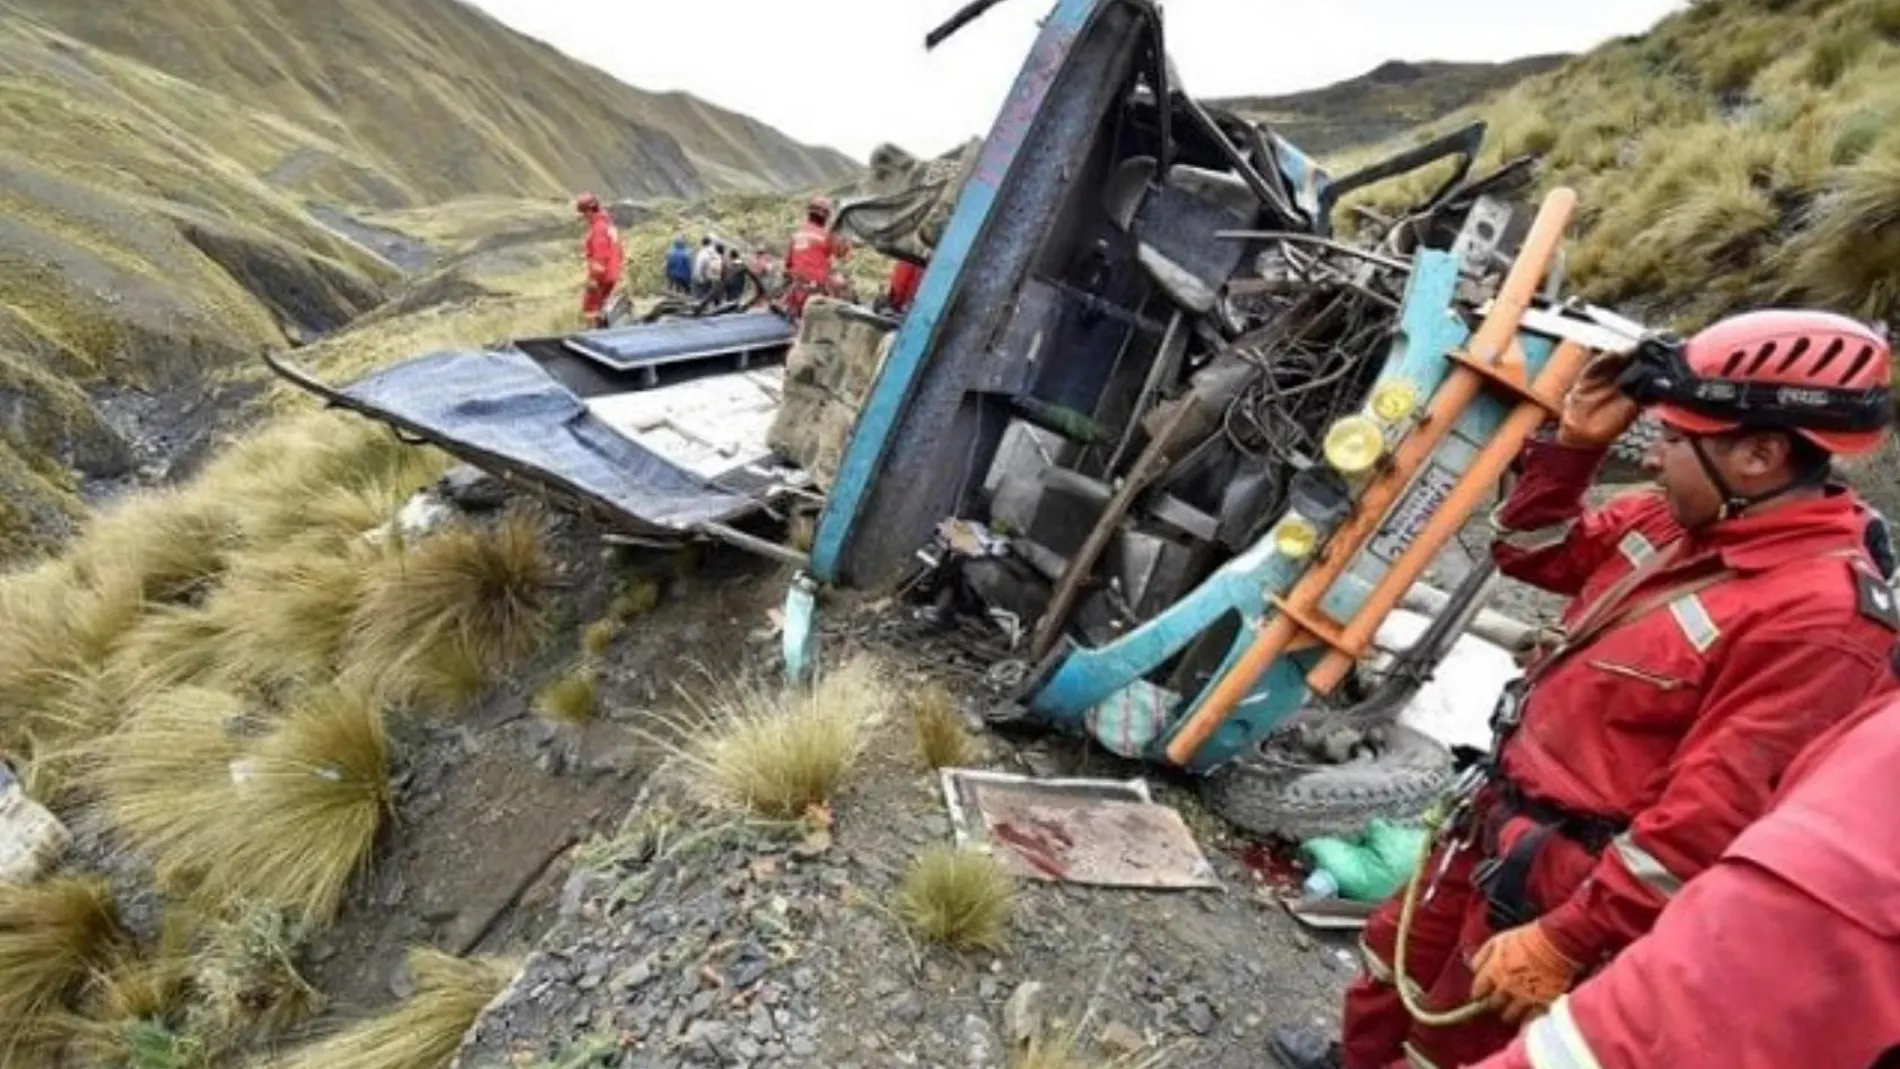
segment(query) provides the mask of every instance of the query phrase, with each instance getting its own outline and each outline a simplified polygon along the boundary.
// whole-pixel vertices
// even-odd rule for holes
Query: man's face
[[[1722,494],[1695,453],[1697,443],[1730,491],[1745,497],[1785,486],[1788,480],[1788,441],[1781,434],[1753,433],[1695,436],[1663,424],[1659,437],[1649,448],[1643,465],[1662,491],[1673,518],[1686,529],[1694,529],[1719,519],[1723,503]]]

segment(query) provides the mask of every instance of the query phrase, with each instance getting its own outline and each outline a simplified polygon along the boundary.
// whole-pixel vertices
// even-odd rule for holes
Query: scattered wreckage
[[[1547,418],[1590,353],[1634,346],[1638,325],[1562,299],[1562,241],[1576,198],[1561,188],[1528,205],[1529,159],[1473,176],[1482,123],[1335,179],[1273,131],[1196,102],[1166,58],[1159,9],[1148,0],[1060,0],[1048,17],[987,139],[931,165],[885,150],[868,196],[842,206],[835,225],[929,269],[904,320],[817,299],[797,328],[769,311],[675,318],[482,352],[434,353],[334,389],[278,359],[272,365],[297,384],[468,460],[591,507],[633,539],[721,538],[795,565],[783,627],[788,672],[799,678],[816,663],[817,609],[827,589],[904,589],[944,610],[995,621],[996,721],[1086,734],[1121,755],[1203,775],[1210,801],[1241,827],[1301,835],[1352,828],[1372,814],[1415,811],[1445,783],[1448,749],[1400,715],[1468,629],[1508,644],[1523,631],[1483,609],[1497,578],[1480,562],[1448,593],[1419,586],[1425,571],[1490,495],[1526,436]],[[1363,220],[1350,240],[1334,232],[1341,200],[1355,190],[1434,164],[1449,173],[1432,195],[1395,218]],[[750,517],[819,507],[808,553],[743,530]]]

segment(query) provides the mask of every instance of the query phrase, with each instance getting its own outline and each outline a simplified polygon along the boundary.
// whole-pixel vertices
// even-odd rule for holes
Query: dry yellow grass
[[[961,710],[955,696],[943,684],[932,681],[917,689],[910,697],[909,703],[917,751],[926,766],[933,769],[957,766],[969,762],[974,751],[974,744],[964,727]]]
[[[774,819],[797,819],[831,800],[855,767],[869,731],[893,701],[882,667],[872,658],[861,655],[824,674],[807,690],[782,690],[754,682],[734,682],[716,686],[710,698],[688,696],[693,710],[672,725],[680,738],[655,740],[679,757],[703,801],[717,807],[738,809]]]
[[[1900,146],[1900,6],[1893,0],[1809,0],[1795,5],[1713,0],[1670,16],[1644,37],[1613,42],[1476,108],[1434,125],[1435,133],[1480,116],[1492,125],[1481,167],[1521,152],[1542,150],[1542,185],[1570,184],[1582,195],[1569,269],[1585,296],[1692,329],[1723,313],[1778,301],[1806,301],[1871,319],[1900,320],[1900,245],[1886,239],[1896,199],[1892,161]],[[1390,181],[1349,199],[1388,213],[1428,192],[1442,171]],[[1340,169],[1397,146],[1358,151]]]
[[[125,938],[110,891],[100,879],[62,877],[30,886],[0,884],[0,1068],[38,1066],[61,1038],[56,1029],[93,975],[106,969],[123,949]]]
[[[992,856],[947,845],[929,847],[915,859],[903,877],[896,904],[897,913],[913,932],[929,941],[958,950],[998,949],[1005,939],[1016,892],[1014,880]]]
[[[264,1064],[264,1069],[446,1069],[465,1034],[491,1000],[499,994],[513,974],[513,965],[489,959],[457,959],[427,948],[411,951],[407,964],[414,983],[414,993],[393,1010],[353,1026],[332,1037],[285,1054]]]
[[[209,680],[220,684],[241,687],[318,683],[334,676],[342,666],[344,641],[363,604],[372,570],[385,554],[375,548],[358,544],[328,552],[302,548],[256,552],[241,558],[232,568],[227,581],[208,601],[199,622],[175,625],[186,632],[180,654],[195,661],[210,653]],[[211,641],[192,646],[188,641],[193,630],[216,636]]]
[[[388,806],[387,755],[380,710],[360,696],[334,688],[311,693],[260,737],[239,737],[238,722],[256,715],[240,698],[213,689],[182,687],[152,697],[123,730],[98,741],[95,781],[111,817],[131,843],[152,857],[163,879],[211,903],[252,902],[280,907],[305,920],[323,921],[335,914],[349,883],[367,862]]]
[[[584,653],[591,657],[598,657],[609,649],[620,635],[622,628],[621,621],[610,616],[598,619],[590,623],[582,630],[581,647]]]
[[[78,1009],[60,1025],[68,1060],[103,1069],[179,1069],[199,1063],[200,1048],[196,1038],[185,1033],[185,1020],[192,983],[189,931],[167,922],[156,946],[141,954],[124,948],[110,965],[93,973]]]
[[[651,577],[637,576],[627,580],[609,608],[609,617],[622,625],[649,613],[659,604],[661,596],[660,584]]]
[[[122,568],[131,573],[147,602],[168,603],[192,600],[221,575],[239,541],[238,519],[229,506],[206,495],[174,490],[150,492],[120,501],[89,526],[72,553],[72,562],[82,575],[107,575]]]
[[[1865,317],[1892,321],[1900,318],[1900,142],[1888,142],[1838,175],[1833,199],[1818,212],[1814,223],[1786,248],[1778,263],[1785,268],[1785,287],[1789,297],[1810,299]]]
[[[579,726],[591,721],[596,714],[598,701],[596,672],[592,665],[583,663],[572,667],[544,688],[535,698],[534,709],[538,716],[557,724]]]
[[[530,513],[517,510],[489,528],[459,522],[379,560],[367,576],[365,590],[345,639],[345,654],[354,670],[373,686],[404,702],[421,705],[466,698],[470,679],[506,669],[536,647],[544,637],[552,564],[544,543],[545,525]]]

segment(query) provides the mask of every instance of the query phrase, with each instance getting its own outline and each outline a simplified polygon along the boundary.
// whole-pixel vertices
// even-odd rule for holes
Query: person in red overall
[[[903,259],[897,259],[894,263],[888,280],[885,303],[891,314],[900,317],[907,313],[919,289],[924,272],[924,267]]]
[[[827,229],[834,206],[828,198],[819,195],[809,201],[806,219],[792,237],[785,260],[787,287],[783,300],[785,311],[794,318],[799,317],[807,300],[813,295],[829,292],[832,283],[834,260],[848,255],[848,245],[844,237]]]
[[[1531,1022],[1506,1051],[1478,1063],[1480,1069],[1885,1069],[1900,1067],[1900,796],[1893,783],[1900,760],[1900,701],[1890,697],[1870,704],[1811,746],[1791,765],[1769,813],[1743,832],[1713,866],[1690,882],[1662,913],[1651,932],[1619,955],[1611,965]]]
[[[1404,946],[1405,992],[1395,985],[1401,896],[1372,915],[1363,935],[1364,970],[1346,993],[1342,1042],[1296,1028],[1276,1031],[1273,1049],[1286,1065],[1366,1069],[1468,1066],[1506,1047],[1522,1022],[1645,933],[1684,883],[1713,864],[1763,808],[1794,754],[1868,698],[1895,685],[1889,658],[1900,624],[1888,587],[1866,555],[1868,515],[1853,493],[1828,484],[1830,457],[1874,451],[1892,418],[1888,343],[1861,323],[1822,312],[1766,311],[1730,317],[1682,343],[1650,338],[1631,355],[1596,358],[1567,397],[1555,437],[1527,442],[1514,487],[1495,514],[1494,557],[1503,573],[1570,598],[1557,643],[1536,652],[1493,716],[1499,739],[1473,779],[1481,784],[1435,846]],[[1664,429],[1645,461],[1657,485],[1588,509],[1583,498],[1611,443],[1635,418],[1648,403]]]
[[[587,275],[582,291],[581,314],[584,325],[594,330],[607,326],[607,304],[622,275],[624,255],[619,235],[610,214],[604,210],[598,198],[593,193],[582,193],[576,199],[576,214],[585,222],[586,228],[582,249]]]

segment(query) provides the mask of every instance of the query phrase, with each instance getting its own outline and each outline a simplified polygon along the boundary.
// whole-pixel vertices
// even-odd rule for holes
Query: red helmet
[[[1893,416],[1891,351],[1887,339],[1871,328],[1845,316],[1811,310],[1765,310],[1733,316],[1704,329],[1663,357],[1645,361],[1641,352],[1632,368],[1636,381],[1631,395],[1652,404],[1660,421],[1687,434],[1718,434],[1746,428],[1783,429],[1801,435],[1828,452],[1841,455],[1865,454],[1877,448]]]
[[[601,203],[597,196],[590,192],[584,192],[577,195],[575,199],[575,207],[578,214],[585,215],[595,214],[601,210]]]

